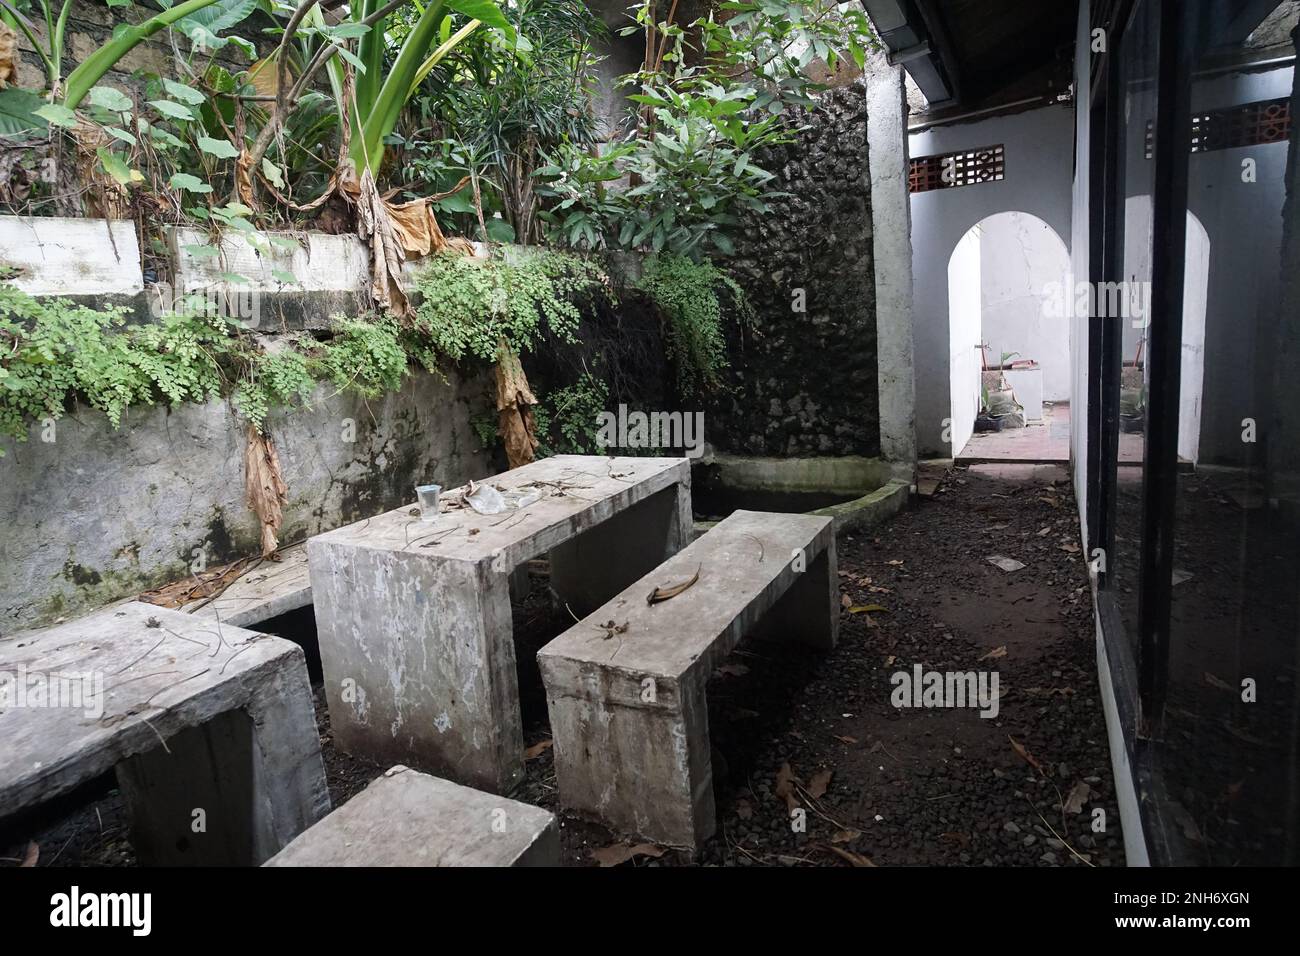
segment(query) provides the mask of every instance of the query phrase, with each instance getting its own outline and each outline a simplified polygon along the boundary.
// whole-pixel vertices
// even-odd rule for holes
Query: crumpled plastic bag
[[[482,515],[497,515],[509,509],[502,494],[489,484],[481,484],[476,486],[464,496],[464,500],[473,510]]]
[[[464,496],[464,500],[473,510],[482,515],[494,515],[525,508],[542,498],[542,490],[535,487],[526,487],[513,489],[503,492],[488,484],[473,485]]]

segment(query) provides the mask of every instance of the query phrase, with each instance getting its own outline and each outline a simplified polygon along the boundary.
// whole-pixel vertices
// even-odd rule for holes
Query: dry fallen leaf
[[[546,739],[526,749],[524,753],[525,760],[531,760],[538,757],[553,746],[553,739]]]
[[[17,78],[17,66],[19,57],[17,33],[6,24],[0,22],[0,90],[4,89]]]
[[[538,445],[533,408],[538,402],[530,387],[519,358],[503,340],[500,344],[495,368],[496,404],[498,415],[498,431],[506,451],[508,466],[513,469],[533,461]]]
[[[853,829],[843,829],[838,831],[831,837],[831,842],[836,844],[841,843],[851,842],[861,836],[861,832]]]
[[[865,613],[889,613],[888,609],[881,605],[877,604],[870,604],[866,605],[856,605],[848,607],[848,613],[852,614]]]
[[[785,801],[788,811],[792,812],[800,806],[794,794],[794,784],[796,779],[788,762],[783,764],[777,776],[776,781],[775,795]]]
[[[20,864],[20,867],[35,867],[40,855],[40,851],[39,844],[34,841],[29,841],[26,848],[23,859]]]
[[[592,851],[592,858],[596,860],[601,867],[611,867],[618,866],[638,856],[645,856],[653,858],[662,857],[665,851],[657,846],[647,843],[632,845],[625,843],[615,844]]]
[[[857,738],[850,736],[832,735],[838,740],[843,743],[850,745],[857,744],[858,742]]]
[[[1062,808],[1063,812],[1069,814],[1078,814],[1082,812],[1085,804],[1091,792],[1091,788],[1086,782],[1080,781],[1073,786],[1068,795]]]
[[[1007,656],[1007,648],[1005,645],[1001,645],[978,659],[978,661],[982,661],[992,659],[998,659]]]
[[[1008,737],[1015,751],[1019,756],[1036,769],[1042,772],[1042,765],[1028,750],[1013,737]]]
[[[853,606],[852,598],[846,593],[842,594],[841,601],[841,606],[844,608],[849,608]]]
[[[837,855],[848,862],[852,867],[869,867],[874,868],[876,865],[864,856],[829,844],[827,848]]]
[[[700,565],[692,578],[685,582],[666,587],[656,587],[647,598],[647,604],[654,604],[669,600],[681,594],[698,582],[703,565]]]
[[[245,453],[245,492],[247,504],[257,517],[261,528],[261,554],[268,557],[278,549],[278,535],[282,522],[282,506],[288,502],[288,488],[284,481],[280,463],[274,443],[269,434],[259,434],[255,428],[248,426]]]
[[[813,776],[808,787],[808,793],[814,799],[818,799],[826,793],[833,775],[833,770],[826,769],[819,772]]]

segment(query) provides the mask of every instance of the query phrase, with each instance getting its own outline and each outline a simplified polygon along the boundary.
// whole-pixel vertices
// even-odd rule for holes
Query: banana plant
[[[18,0],[0,0],[0,20],[22,32],[40,57],[45,68],[50,91],[55,100],[68,109],[76,109],[90,90],[121,59],[138,45],[162,30],[222,0],[186,0],[142,22],[116,31],[112,39],[84,60],[63,80],[62,67],[65,50],[66,28],[73,0],[64,0],[60,7],[55,0],[39,0],[48,42],[43,45],[37,35],[35,26],[17,7]]]
[[[422,7],[414,1],[421,14],[403,38],[386,73],[384,67],[390,41],[386,28],[388,16],[372,19],[386,5],[380,0],[362,0],[351,7],[352,31],[373,20],[359,38],[355,57],[349,60],[356,72],[355,92],[352,104],[342,103],[344,65],[336,57],[329,62],[331,84],[339,101],[341,117],[351,128],[350,159],[358,173],[367,168],[377,173],[383,159],[386,139],[393,133],[404,105],[429,73],[453,50],[481,26],[500,30],[513,40],[514,30],[495,0],[433,0]],[[317,7],[308,20],[329,38],[329,32]],[[452,11],[468,17],[468,22],[452,33]]]

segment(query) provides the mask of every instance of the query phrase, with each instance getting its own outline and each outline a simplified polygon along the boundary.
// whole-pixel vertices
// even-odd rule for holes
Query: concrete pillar
[[[913,340],[913,293],[906,94],[902,66],[890,66],[882,53],[871,53],[866,64],[867,126],[876,299],[877,349],[881,457],[893,466],[895,476],[913,482],[916,462],[915,403]]]
[[[417,553],[358,547],[319,547],[313,538],[308,550],[332,733],[342,749],[381,763],[404,763],[490,792],[505,793],[523,779],[523,744],[510,599],[511,569],[497,569],[490,560],[430,562]]]
[[[330,810],[306,666],[300,653],[294,665],[257,687],[245,708],[225,712],[176,734],[159,747],[119,762],[114,769],[131,817],[131,841],[141,864],[175,866],[248,866],[261,864]]]

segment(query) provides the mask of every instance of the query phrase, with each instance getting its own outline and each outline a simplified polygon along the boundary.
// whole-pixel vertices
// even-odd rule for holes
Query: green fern
[[[685,397],[716,389],[721,383],[721,373],[728,366],[723,325],[724,315],[729,313],[743,325],[752,321],[752,311],[740,286],[728,275],[707,261],[696,262],[682,256],[662,254],[646,260],[638,285],[655,303],[667,322],[666,344],[670,358],[677,370],[679,392]],[[723,294],[729,301],[724,305]]]

